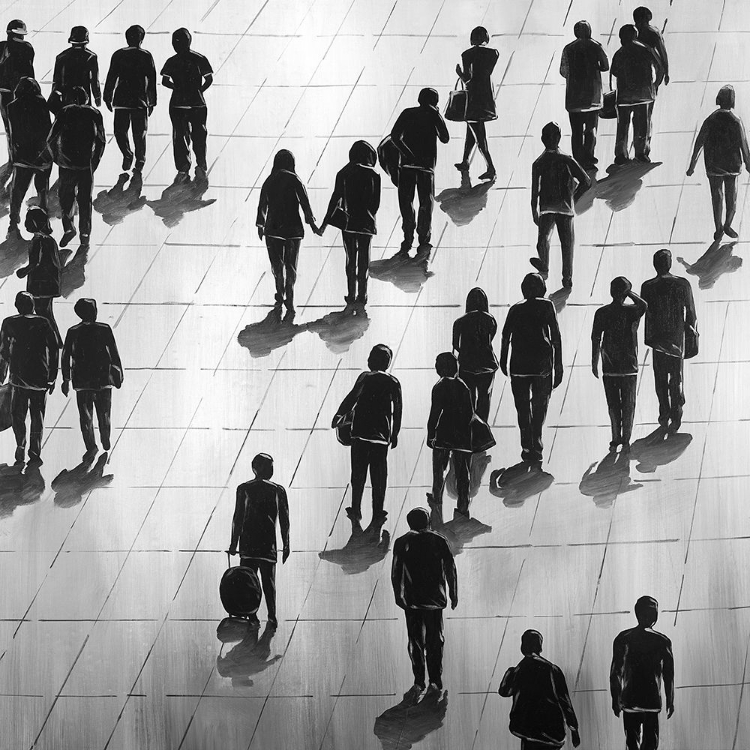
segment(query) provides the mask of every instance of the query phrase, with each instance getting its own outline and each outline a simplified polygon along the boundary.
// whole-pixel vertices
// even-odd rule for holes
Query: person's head
[[[640,627],[650,627],[654,625],[658,618],[658,604],[657,600],[649,596],[641,596],[635,604],[634,611]]]
[[[133,25],[128,28],[125,33],[125,37],[127,42],[130,47],[140,47],[145,37],[145,31],[143,27],[139,25]]]
[[[52,231],[47,212],[41,207],[36,206],[28,209],[25,220],[25,227],[28,232],[35,233],[40,232],[49,235]]]
[[[418,96],[418,102],[420,106],[424,106],[437,107],[439,100],[439,94],[434,88],[422,88]]]
[[[406,519],[410,529],[416,531],[421,531],[427,529],[430,523],[430,515],[429,511],[421,507],[412,509],[407,515]]]
[[[541,275],[537,273],[529,273],[524,278],[521,284],[521,290],[522,294],[525,299],[541,298],[545,296],[547,291],[545,282]]]
[[[364,140],[358,140],[353,143],[349,152],[349,159],[351,163],[372,167],[377,163],[377,153],[371,144]]]
[[[7,28],[7,35],[9,40],[22,40],[24,36],[28,33],[26,25],[21,19],[15,19],[8,23]]]
[[[473,29],[470,35],[470,41],[471,45],[476,46],[484,45],[489,43],[490,39],[489,33],[485,27],[479,26]]]
[[[522,634],[521,641],[521,651],[524,656],[535,654],[540,654],[542,650],[543,640],[542,634],[537,631],[529,629]]]
[[[88,29],[84,26],[74,26],[71,30],[68,42],[74,46],[84,46],[88,44],[89,40],[89,34]]]
[[[378,344],[372,348],[368,358],[368,368],[372,371],[386,371],[390,365],[392,358],[392,350],[386,344]]]
[[[97,317],[97,305],[95,300],[91,298],[81,298],[74,304],[74,311],[83,322],[94,322]]]
[[[634,42],[638,37],[638,31],[635,25],[627,24],[621,27],[619,31],[619,38],[622,45],[625,45]]]
[[[546,149],[553,149],[558,147],[561,139],[561,130],[558,124],[554,122],[549,122],[542,128],[541,135],[541,139]]]
[[[582,20],[577,22],[574,26],[574,34],[576,38],[581,39],[590,39],[592,34],[590,25],[587,20]]]
[[[15,306],[19,314],[24,315],[34,314],[34,301],[32,296],[27,292],[20,292],[16,295],[15,302]]]
[[[256,477],[263,480],[269,480],[273,475],[273,459],[269,454],[263,453],[259,453],[254,458],[251,465],[253,471]]]
[[[80,86],[73,86],[65,93],[64,104],[66,105],[85,105],[89,103],[89,99],[88,94],[84,88]]]
[[[172,45],[175,52],[179,53],[188,51],[190,48],[192,40],[192,36],[188,29],[182,27],[173,32],[172,37]]]
[[[653,264],[657,274],[661,275],[669,273],[672,263],[672,257],[671,252],[667,249],[660,249],[653,255]]]
[[[33,78],[24,76],[20,78],[14,91],[14,98],[21,98],[29,96],[41,96],[41,89],[39,83]]]
[[[466,313],[477,311],[486,312],[490,311],[487,296],[483,289],[476,287],[469,291],[466,301]]]
[[[610,286],[610,293],[614,301],[623,301],[632,288],[631,282],[626,278],[622,276],[612,279]]]
[[[633,12],[633,18],[634,22],[637,26],[641,26],[649,24],[653,17],[652,13],[649,8],[643,6],[636,8]]]
[[[435,363],[435,368],[438,375],[445,378],[452,378],[457,376],[459,367],[457,357],[451,352],[444,352],[437,355]]]
[[[295,159],[293,153],[286,149],[281,149],[275,154],[272,169],[273,172],[283,170],[291,172],[295,172]]]
[[[735,91],[732,85],[724,85],[719,91],[716,98],[716,104],[723,109],[732,109],[735,105]]]

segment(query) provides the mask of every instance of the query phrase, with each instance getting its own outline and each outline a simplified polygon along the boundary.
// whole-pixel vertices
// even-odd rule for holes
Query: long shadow
[[[643,178],[647,173],[661,165],[661,162],[646,163],[630,162],[622,166],[612,165],[607,168],[608,177],[599,181],[594,177],[591,188],[576,202],[576,213],[579,215],[589,210],[593,204],[594,199],[604,200],[608,207],[615,212],[621,211],[632,204],[643,185]]]
[[[259,358],[269,356],[273,351],[289,344],[295,336],[306,330],[307,325],[294,325],[294,314],[288,314],[283,316],[280,308],[273,308],[262,321],[248,325],[239,333],[237,339],[239,344],[247,349],[253,358]]]
[[[276,629],[267,625],[261,636],[259,626],[244,620],[237,620],[233,618],[225,618],[217,629],[217,636],[222,643],[240,641],[224,655],[220,652],[216,659],[216,670],[221,677],[231,678],[233,687],[251,687],[254,683],[252,677],[264,671],[282,659],[282,654],[277,654],[271,657],[271,645]]]
[[[63,297],[67,298],[84,285],[86,279],[85,272],[85,267],[88,260],[89,245],[80,245],[75,253],[64,248],[60,253],[61,259],[64,264],[61,275],[61,292]]]
[[[558,314],[566,307],[568,299],[573,291],[569,288],[564,288],[564,287],[552,293],[547,297],[553,302],[555,309]]]
[[[692,435],[688,433],[670,433],[660,427],[647,436],[632,443],[630,456],[638,462],[636,469],[641,473],[654,473],[659,466],[663,466],[675,461],[683,454],[692,441]]]
[[[27,465],[24,471],[24,463],[17,463],[12,465],[0,464],[0,519],[10,517],[17,507],[33,504],[39,500],[45,489],[46,485],[38,465]]]
[[[447,214],[456,226],[464,226],[470,223],[486,206],[488,198],[488,193],[494,185],[494,181],[484,181],[472,187],[469,171],[461,171],[461,183],[459,188],[449,188],[444,190],[436,196],[436,201],[440,204],[440,208]]]
[[[486,451],[472,454],[470,468],[470,498],[475,497],[480,489],[484,476],[492,458]],[[453,466],[451,462],[445,481],[445,490],[448,495],[454,499],[458,497],[455,474]]]
[[[147,204],[146,198],[141,195],[143,187],[143,178],[141,172],[133,172],[132,177],[127,173],[122,173],[113,187],[108,190],[100,191],[93,202],[94,209],[101,214],[104,222],[111,226],[121,223],[129,214],[139,211]],[[125,186],[129,179],[130,181],[126,189]]]
[[[186,213],[202,209],[216,202],[215,198],[204,200],[203,196],[209,188],[209,182],[207,178],[183,179],[176,175],[174,182],[163,191],[160,199],[145,202],[162,221],[165,226],[172,228],[178,225]]]
[[[73,507],[82,501],[83,496],[95,489],[108,486],[115,479],[113,474],[104,475],[104,471],[108,458],[107,452],[101,454],[94,464],[94,456],[84,459],[81,463],[71,470],[63,469],[51,483],[51,487],[55,491],[54,504],[60,507]]]
[[[10,277],[17,269],[26,264],[31,241],[10,237],[0,243],[0,278]]]
[[[700,289],[711,289],[722,275],[735,272],[743,265],[743,258],[732,255],[737,241],[728,242],[722,245],[720,241],[714,241],[701,257],[692,264],[688,263],[683,257],[676,258],[685,268],[687,273],[698,277],[698,285]]]
[[[554,477],[537,465],[522,462],[507,468],[493,471],[490,477],[490,493],[501,498],[506,507],[521,507],[527,498],[537,495],[549,488],[554,481]]]
[[[584,474],[579,485],[579,491],[584,495],[591,497],[597,507],[608,508],[612,506],[618,495],[641,488],[642,484],[632,483],[630,475],[630,455],[626,450],[619,453],[612,451],[605,456],[602,460],[591,464]]]
[[[443,726],[448,706],[448,693],[435,691],[427,694],[416,703],[411,693],[407,693],[400,703],[385,711],[376,718],[373,730],[381,743],[383,750],[408,750],[423,740],[430,734]]]
[[[363,337],[370,325],[370,320],[363,306],[352,306],[340,311],[331,312],[318,319],[307,324],[307,330],[316,333],[325,343],[328,349],[337,354],[347,352],[353,342]]]
[[[346,574],[351,575],[358,574],[366,571],[369,567],[382,561],[388,553],[390,545],[390,535],[388,531],[382,531],[383,522],[375,522],[363,530],[358,521],[352,521],[352,533],[344,548],[336,550],[326,550],[319,553],[320,559],[339,565]]]
[[[477,537],[492,531],[492,527],[483,523],[474,517],[469,518],[455,511],[452,520],[444,522],[442,505],[430,504],[430,520],[432,529],[441,533],[446,539],[454,555],[460,554],[465,546],[470,543]]]
[[[418,293],[427,280],[435,274],[428,267],[432,252],[427,248],[414,256],[398,253],[391,257],[380,260],[371,261],[369,265],[370,276],[378,280],[392,283],[398,288],[405,292],[413,294]]]

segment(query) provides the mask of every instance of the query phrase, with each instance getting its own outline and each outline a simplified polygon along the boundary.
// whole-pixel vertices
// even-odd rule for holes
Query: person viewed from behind
[[[455,165],[460,171],[468,171],[471,154],[476,146],[486,162],[486,170],[478,179],[483,180],[495,180],[496,172],[489,150],[485,126],[485,122],[497,119],[491,76],[500,54],[496,49],[488,47],[490,40],[489,32],[484,27],[480,26],[472,30],[470,37],[471,48],[462,53],[462,63],[456,66],[456,73],[466,85],[467,101],[465,116],[467,127],[463,158],[461,162]]]
[[[85,93],[87,102],[94,100],[97,107],[101,107],[101,93],[99,79],[98,59],[96,54],[87,48],[89,41],[89,32],[85,26],[76,26],[71,29],[69,40],[70,47],[59,54],[55,60],[50,108],[56,115],[67,102],[73,89],[80,87]]]
[[[259,239],[265,239],[276,287],[275,306],[279,308],[285,304],[289,313],[294,314],[294,286],[296,281],[299,250],[305,233],[299,211],[301,207],[305,220],[316,235],[321,233],[316,225],[305,186],[295,172],[295,159],[290,151],[283,149],[275,154],[271,175],[263,183],[260,194],[256,223]]]
[[[381,187],[380,175],[376,172],[377,152],[367,141],[360,140],[353,144],[349,153],[349,163],[338,172],[326,215],[320,228],[321,234],[332,221],[341,229],[346,258],[347,293],[345,300],[348,305],[359,303],[364,305],[367,301],[367,288],[371,241],[376,232],[376,215],[380,205]]]
[[[571,128],[572,157],[585,169],[594,168],[598,162],[595,152],[599,114],[603,105],[601,73],[609,70],[609,61],[601,44],[591,38],[591,26],[586,20],[576,22],[574,28],[575,40],[564,47],[561,57],[560,73],[566,80],[566,98],[565,103],[569,116]]]
[[[33,62],[35,54],[32,45],[24,39],[28,32],[26,25],[21,19],[11,20],[7,27],[7,39],[0,43],[0,112],[5,127],[6,137],[9,133],[9,121],[7,115],[7,109],[14,97],[14,93],[21,78],[35,78]]]
[[[633,10],[633,20],[638,32],[638,41],[652,50],[658,64],[657,77],[655,81],[655,94],[662,80],[666,86],[670,82],[668,54],[662,33],[651,23],[653,15],[649,8],[641,6]]]
[[[740,118],[732,111],[735,105],[735,91],[731,85],[725,85],[719,91],[716,98],[717,109],[705,119],[696,138],[687,174],[692,177],[701,149],[704,153],[704,162],[710,188],[715,227],[714,240],[720,240],[725,234],[734,240],[739,236],[732,226],[736,211],[738,177],[742,170],[742,162],[750,173],[750,153],[744,126]]]
[[[493,349],[492,342],[497,332],[497,322],[489,310],[489,304],[485,293],[481,288],[475,287],[467,295],[465,315],[455,321],[453,327],[453,350],[457,357],[459,365],[459,377],[467,386],[471,394],[475,412],[483,421],[489,421],[490,403],[494,378],[498,367],[498,362]]]

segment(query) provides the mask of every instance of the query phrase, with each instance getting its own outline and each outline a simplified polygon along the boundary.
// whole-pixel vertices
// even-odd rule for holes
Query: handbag
[[[444,115],[446,120],[462,122],[466,119],[466,111],[468,99],[463,80],[459,78],[453,91],[449,93]]]
[[[354,413],[351,411],[343,415],[339,415],[335,418],[333,426],[336,432],[336,437],[339,443],[347,447],[351,446],[353,441],[352,434],[353,419]]]
[[[11,415],[11,400],[12,392],[10,383],[6,383],[5,385],[0,386],[0,431],[4,431],[11,427],[12,420]]]
[[[616,91],[611,91],[603,95],[603,106],[599,113],[599,117],[603,119],[616,119],[617,115],[616,106],[616,98],[617,96]]]
[[[699,334],[695,325],[685,325],[684,359],[690,359],[696,356],[699,352]]]
[[[475,414],[472,417],[470,425],[471,433],[471,453],[479,453],[488,450],[497,444],[492,434],[490,426],[485,421]]]
[[[398,187],[401,158],[401,154],[392,139],[388,134],[380,143],[377,148],[378,161],[381,168],[390,178],[394,186]]]

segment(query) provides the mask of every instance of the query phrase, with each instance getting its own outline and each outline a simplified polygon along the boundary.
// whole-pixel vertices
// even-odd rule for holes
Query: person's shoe
[[[145,163],[143,162],[136,162],[136,163],[133,169],[133,173],[142,173]]]
[[[347,306],[350,306],[355,304],[357,300],[356,297],[347,295],[344,299]]]
[[[356,299],[356,302],[362,305],[366,305],[368,301],[368,299],[367,295],[358,295]]]
[[[544,275],[548,274],[549,268],[537,257],[533,257],[529,259],[530,264],[541,274]]]
[[[107,452],[109,452],[109,451],[111,447],[111,442],[109,438],[105,438],[103,437],[101,438],[102,446],[103,450]]]
[[[278,622],[276,617],[274,616],[269,616],[267,620],[267,623],[268,627],[274,628],[274,629],[278,627]]]
[[[20,446],[16,448],[14,459],[16,463],[23,463],[25,459],[25,448]]]
[[[462,171],[468,171],[470,167],[468,161],[461,161],[463,162],[455,163],[454,165],[457,170]]]
[[[372,518],[372,522],[384,523],[388,515],[387,511],[383,511],[385,510],[373,514]]]
[[[430,683],[427,689],[427,694],[438,692],[442,691],[442,681],[436,681],[430,682]]]
[[[609,444],[609,452],[614,454],[617,450],[617,448],[620,443],[620,441],[616,440],[612,440]]]
[[[75,236],[76,236],[77,232],[75,228],[72,227],[64,231],[60,241],[60,247],[66,247]]]
[[[11,223],[8,228],[6,236],[9,239],[16,239],[20,240],[22,237],[19,227],[17,223]]]
[[[678,432],[681,426],[681,418],[679,419],[673,419],[671,420],[667,430],[669,434],[674,434]]]
[[[90,244],[90,235],[88,234],[82,234],[80,237],[80,245],[83,246],[89,246]]]
[[[82,457],[82,461],[87,461],[94,458],[98,452],[98,447],[95,445],[86,450]]]
[[[469,509],[463,509],[455,508],[454,511],[454,520],[469,520],[470,518]]]
[[[123,157],[122,166],[122,170],[125,172],[129,171],[133,163],[133,154],[127,155]]]
[[[205,179],[207,176],[207,169],[204,167],[197,166],[195,169],[195,177],[198,179]]]
[[[417,703],[416,702],[419,697],[425,689],[425,685],[422,683],[416,683],[404,694],[404,701]]]
[[[294,313],[295,311],[293,300],[289,300],[288,298],[284,300],[284,304],[287,309],[288,313]]]
[[[398,254],[403,255],[408,255],[412,247],[412,241],[404,240],[401,244],[399,249]]]
[[[723,228],[723,232],[729,237],[733,239],[737,239],[739,235],[732,227],[727,224]]]
[[[629,441],[623,441],[621,444],[621,453],[629,453],[631,449],[631,445]]]
[[[417,250],[417,255],[422,254],[428,252],[432,249],[433,245],[428,241],[420,241]]]
[[[36,453],[30,451],[29,454],[29,462],[28,460],[29,465],[42,465],[43,461],[40,455]]]
[[[569,277],[567,277],[562,280],[562,284],[563,288],[568,289],[572,289],[573,283],[572,284],[572,279]]]
[[[348,518],[353,521],[360,521],[362,517],[361,511],[358,511],[351,507],[346,507],[345,511]]]
[[[179,170],[175,178],[175,182],[179,183],[183,183],[189,181],[190,177],[189,175],[189,171]]]
[[[620,166],[628,164],[630,160],[627,156],[616,156],[614,160],[614,164]]]
[[[715,231],[713,237],[715,241],[721,240],[723,236],[724,232],[724,228],[720,228]]]
[[[645,155],[635,156],[635,161],[642,163],[651,163],[651,160],[649,156]]]
[[[485,173],[481,174],[478,179],[485,181],[492,181],[496,179],[496,171],[493,169],[488,169]]]

